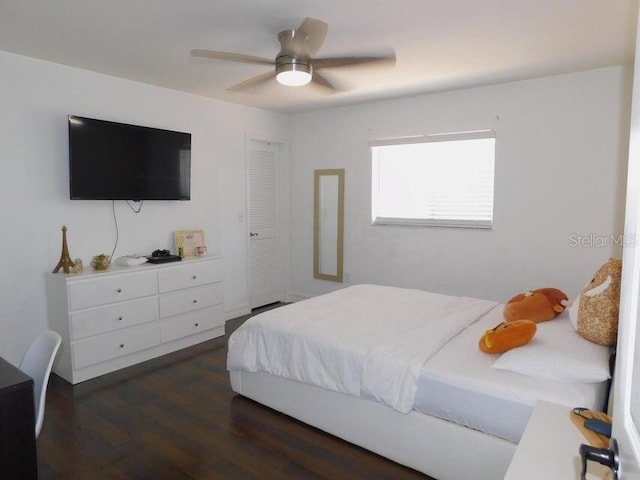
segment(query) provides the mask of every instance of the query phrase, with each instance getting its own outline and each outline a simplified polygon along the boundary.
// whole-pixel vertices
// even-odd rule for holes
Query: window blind
[[[372,163],[372,220],[373,224],[425,225],[480,228],[491,228],[493,219],[494,176],[495,160],[495,131],[484,131],[382,140],[371,143]]]

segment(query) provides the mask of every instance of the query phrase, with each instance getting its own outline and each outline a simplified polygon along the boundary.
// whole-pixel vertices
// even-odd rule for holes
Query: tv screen
[[[113,122],[76,116],[68,116],[69,138],[70,198],[86,200],[190,200],[191,135],[186,133]]]

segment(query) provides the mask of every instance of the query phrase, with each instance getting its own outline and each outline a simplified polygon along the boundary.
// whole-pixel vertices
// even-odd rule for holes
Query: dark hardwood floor
[[[371,479],[424,480],[428,477],[359,448],[233,393],[230,387],[226,368],[227,336],[73,386],[53,373],[49,384],[44,424],[37,442],[40,479],[111,479]],[[228,335],[245,320],[246,316],[226,322]]]

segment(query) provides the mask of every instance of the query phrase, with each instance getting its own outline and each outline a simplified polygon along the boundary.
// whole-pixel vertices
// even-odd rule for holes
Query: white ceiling
[[[297,112],[367,101],[545,76],[633,62],[638,0],[173,0],[0,0],[0,50],[223,100],[284,112]],[[232,93],[224,90],[251,77],[269,71],[269,67],[190,57],[193,48],[220,50],[274,59],[279,49],[277,32],[298,26],[308,15],[329,23],[328,36],[317,57],[376,54],[394,49],[398,60],[393,68],[322,70],[324,74],[343,89],[331,95],[312,87],[284,87],[274,82],[250,92]]]

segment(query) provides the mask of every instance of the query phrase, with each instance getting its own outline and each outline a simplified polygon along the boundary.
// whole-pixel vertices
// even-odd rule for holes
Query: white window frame
[[[371,219],[372,225],[426,226],[433,227],[450,227],[484,229],[491,229],[493,225],[493,202],[495,187],[495,143],[492,166],[487,171],[491,177],[491,198],[485,200],[490,201],[490,218],[480,219],[464,218],[415,218],[383,217],[377,215],[377,195],[380,190],[379,165],[379,150],[375,147],[394,146],[435,142],[453,142],[457,141],[496,138],[496,130],[479,130],[475,131],[425,135],[375,140],[370,142],[372,174],[371,211]]]

